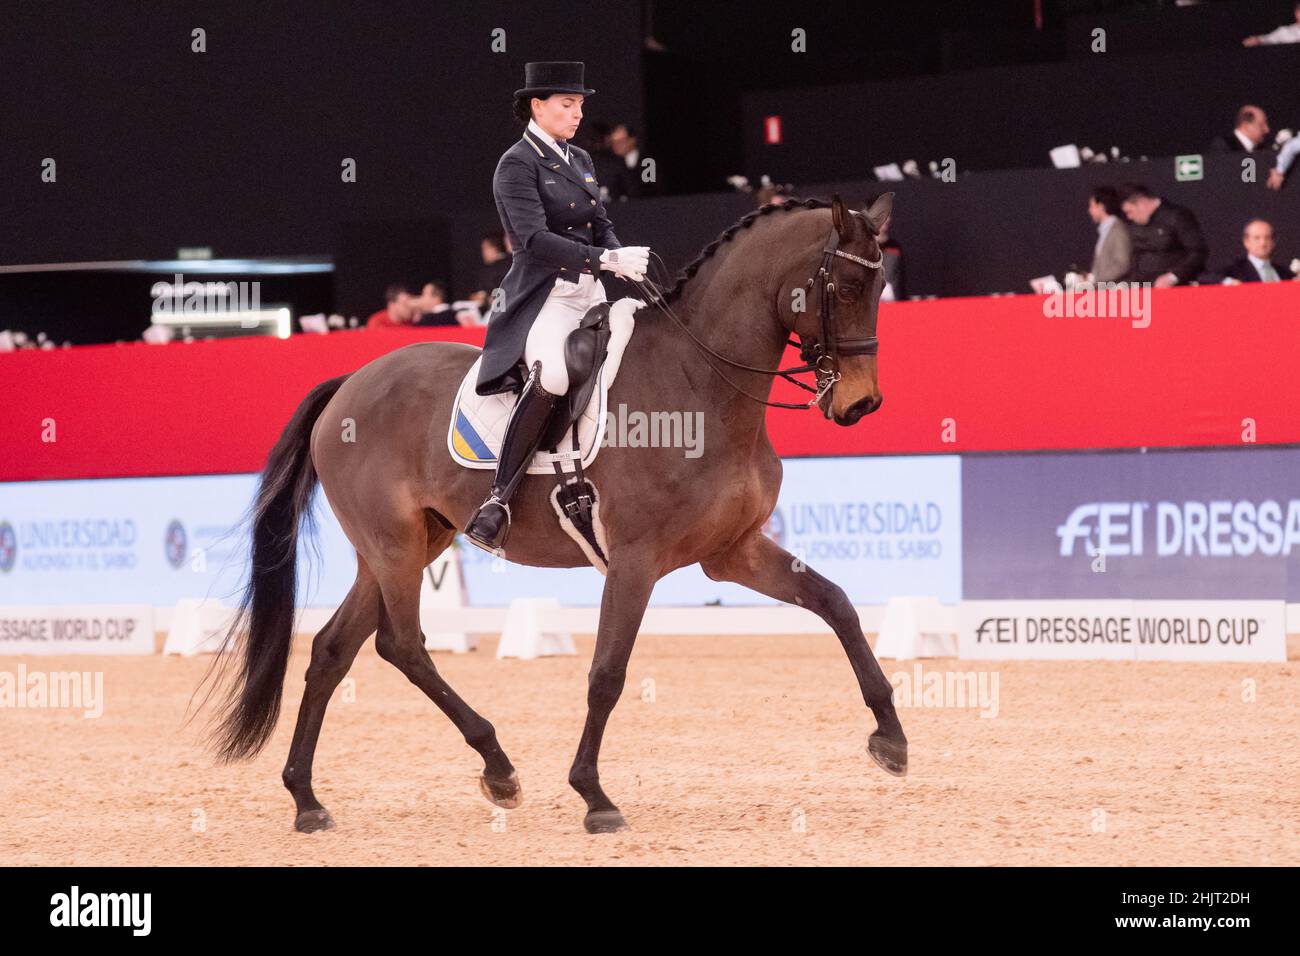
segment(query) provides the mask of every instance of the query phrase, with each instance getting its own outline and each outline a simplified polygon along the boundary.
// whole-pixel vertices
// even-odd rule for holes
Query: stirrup
[[[504,547],[510,531],[512,522],[512,514],[508,503],[493,494],[479,506],[464,529],[464,534],[479,545],[489,550],[495,551]],[[494,504],[504,512],[504,523],[492,521],[499,517],[488,509]],[[485,523],[494,522],[486,528],[480,528],[480,522]]]
[[[495,494],[491,494],[479,507],[475,513],[475,518],[491,505],[496,505],[502,508],[507,515],[507,525],[513,516],[508,502],[501,499]]]

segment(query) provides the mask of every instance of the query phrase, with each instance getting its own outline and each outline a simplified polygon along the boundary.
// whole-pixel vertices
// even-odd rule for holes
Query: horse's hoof
[[[295,824],[295,828],[298,832],[311,833],[316,831],[333,829],[335,825],[329,813],[325,808],[315,810],[305,811],[298,814]]]
[[[507,809],[516,809],[522,801],[522,789],[517,772],[512,772],[510,776],[504,780],[488,778],[485,774],[480,777],[480,788],[485,797],[494,805]]]
[[[629,829],[627,824],[620,812],[616,810],[589,811],[584,820],[584,827],[589,834],[620,832]]]
[[[901,777],[907,775],[907,745],[905,741],[901,742],[894,741],[879,735],[879,733],[874,733],[870,736],[868,746],[869,754],[878,765],[890,774]]]

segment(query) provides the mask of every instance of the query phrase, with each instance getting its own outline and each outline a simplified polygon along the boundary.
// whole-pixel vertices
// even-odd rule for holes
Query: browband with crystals
[[[873,262],[858,256],[843,251],[838,249],[834,249],[833,254],[851,260],[869,268],[878,269],[882,267],[883,259],[883,253]]]

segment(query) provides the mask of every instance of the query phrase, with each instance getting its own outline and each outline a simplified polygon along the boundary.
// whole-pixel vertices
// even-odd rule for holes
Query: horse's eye
[[[840,298],[846,301],[850,301],[856,298],[861,292],[861,286],[855,283],[842,283],[838,286]]]

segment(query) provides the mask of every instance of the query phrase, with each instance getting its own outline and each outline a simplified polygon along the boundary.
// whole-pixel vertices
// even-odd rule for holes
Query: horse
[[[818,385],[807,404],[842,426],[851,426],[880,407],[875,319],[884,280],[877,234],[891,212],[892,194],[885,194],[863,211],[852,210],[837,196],[764,206],[741,218],[704,249],[666,291],[648,280],[609,404],[646,412],[676,409],[703,414],[703,453],[691,458],[671,447],[605,447],[585,472],[598,488],[608,556],[595,649],[589,672],[586,719],[568,780],[587,805],[583,826],[588,833],[615,832],[628,824],[600,785],[598,759],[606,723],[624,688],[626,669],[653,585],[672,570],[698,563],[711,580],[737,582],[770,598],[807,608],[825,621],[838,637],[877,725],[866,746],[870,757],[891,775],[907,773],[907,743],[884,676],[845,591],[781,548],[762,531],[777,502],[783,469],[765,428],[773,375],[813,371]],[[345,599],[313,641],[297,722],[281,779],[296,803],[295,830],[308,833],[335,825],[311,787],[314,753],[329,699],[372,632],[379,657],[395,666],[448,717],[484,762],[479,788],[491,803],[511,810],[522,800],[520,779],[491,725],[450,687],[424,648],[418,612],[422,572],[448,546],[486,494],[493,473],[454,464],[445,441],[455,392],[480,350],[460,343],[424,342],[394,350],[351,373],[320,383],[302,400],[271,451],[251,505],[251,568],[238,610],[213,667],[225,689],[208,739],[220,762],[251,758],[265,746],[276,724],[294,629],[297,544],[318,484],[357,555],[357,575]],[[528,475],[516,495],[504,558],[527,566],[571,568],[591,561],[559,524],[548,498],[555,479]],[[795,335],[807,364],[791,371],[775,368]]]

